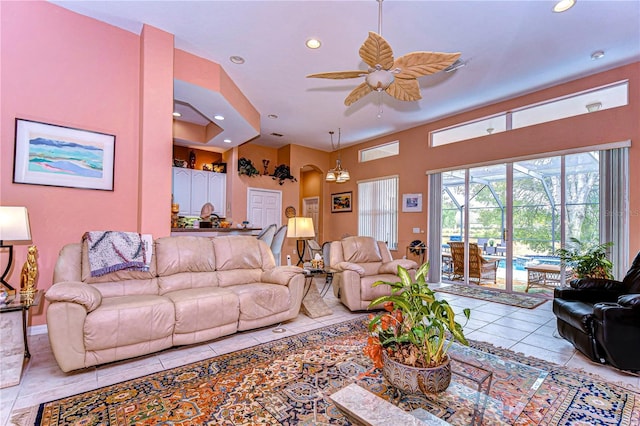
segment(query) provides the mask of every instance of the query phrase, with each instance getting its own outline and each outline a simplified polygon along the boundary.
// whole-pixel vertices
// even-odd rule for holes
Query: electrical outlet
[[[421,229],[418,227],[414,227],[413,229],[413,233],[416,234],[417,234],[421,233]]]

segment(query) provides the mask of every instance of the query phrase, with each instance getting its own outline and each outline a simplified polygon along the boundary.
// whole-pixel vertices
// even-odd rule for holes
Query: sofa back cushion
[[[634,260],[623,281],[624,285],[627,289],[628,293],[640,293],[640,253],[638,253]]]
[[[259,282],[263,271],[275,267],[275,261],[269,247],[264,242],[252,236],[221,236],[213,239],[213,244],[220,287]]]
[[[211,238],[191,236],[179,236],[158,238],[155,244],[155,253],[157,257],[158,284],[160,288],[160,294],[165,294],[172,291],[211,286],[218,286],[218,279],[215,270],[215,256]]]
[[[356,236],[348,237],[342,240],[343,253],[345,262],[358,263],[381,262],[382,258],[376,241],[373,237]]]
[[[155,245],[156,262],[158,276],[168,276],[183,272],[213,272],[216,268],[216,261],[211,238],[204,237],[188,236],[178,236],[176,237],[165,237],[157,239]]]
[[[150,266],[148,271],[120,270],[96,277],[92,277],[89,261],[88,248],[88,243],[86,240],[81,243],[81,277],[83,282],[91,284],[101,292],[104,297],[111,297],[131,295],[157,295],[159,291],[156,276],[156,257],[154,252],[151,258]]]

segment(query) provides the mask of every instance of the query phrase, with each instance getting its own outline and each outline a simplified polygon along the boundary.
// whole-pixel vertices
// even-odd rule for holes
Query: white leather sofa
[[[334,271],[332,284],[335,296],[352,311],[356,311],[369,309],[369,303],[378,297],[391,294],[390,286],[383,285],[372,287],[376,281],[396,282],[400,280],[397,275],[398,264],[407,269],[413,280],[418,266],[415,261],[404,259],[394,260],[386,244],[371,237],[359,236],[354,236],[331,242],[329,252],[330,262],[329,266]]]
[[[302,301],[305,278],[301,268],[290,266],[276,266],[270,248],[263,242],[251,236],[227,236],[211,238],[188,236],[158,238],[155,242],[149,271],[116,271],[100,277],[91,277],[86,243],[69,244],[62,248],[54,270],[54,284],[45,295],[50,304],[47,310],[48,333],[54,356],[60,367],[65,372],[146,354],[175,346],[207,341],[236,332],[270,325],[296,318]]]

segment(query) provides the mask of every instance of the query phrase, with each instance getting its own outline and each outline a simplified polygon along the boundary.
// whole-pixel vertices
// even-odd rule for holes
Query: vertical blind
[[[392,176],[377,179],[358,182],[358,235],[365,236],[370,236],[380,241],[385,241],[390,249],[396,250],[398,243],[398,176]]]

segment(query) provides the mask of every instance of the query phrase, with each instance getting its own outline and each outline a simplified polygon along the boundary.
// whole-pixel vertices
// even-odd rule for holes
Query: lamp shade
[[[29,222],[28,213],[26,207],[0,206],[0,241],[9,241],[22,242],[31,240],[30,226]]]
[[[287,237],[290,238],[302,239],[315,237],[315,232],[313,224],[312,218],[304,217],[292,217],[294,218],[289,218],[288,222]]]

